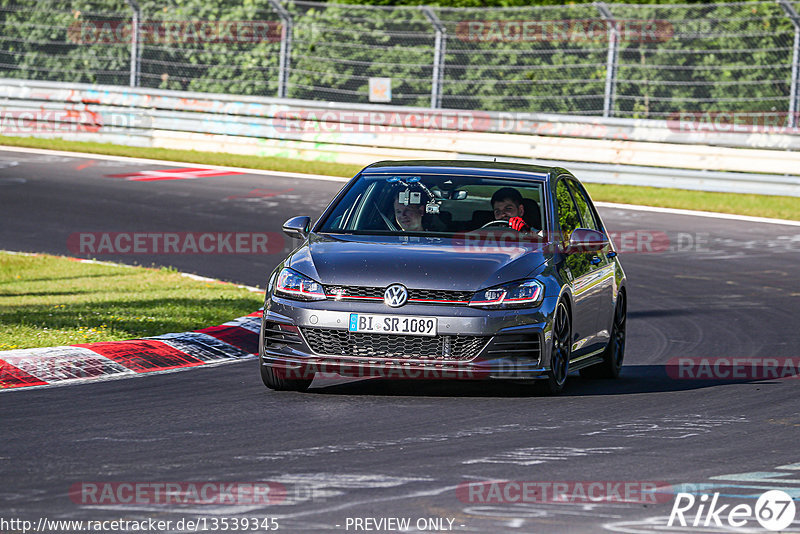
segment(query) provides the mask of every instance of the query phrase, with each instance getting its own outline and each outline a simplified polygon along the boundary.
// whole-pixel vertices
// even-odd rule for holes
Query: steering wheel
[[[500,219],[502,220],[494,220],[487,223],[483,225],[480,229],[487,228],[493,226],[504,226],[510,228],[510,226],[509,221]]]
[[[373,205],[380,216],[389,229],[391,231],[395,232],[399,231],[396,225],[385,215],[377,204],[373,200]]]

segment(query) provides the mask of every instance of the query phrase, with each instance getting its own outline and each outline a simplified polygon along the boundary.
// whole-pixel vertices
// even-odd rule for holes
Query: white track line
[[[231,285],[235,285],[236,287],[245,289],[251,292],[259,293],[263,293],[265,291],[256,287],[227,282],[215,279],[189,273],[179,272],[180,275],[197,281],[212,282],[226,284]]]
[[[749,216],[734,214],[710,212],[670,208],[635,205],[601,202],[594,202],[595,206],[607,208],[633,210],[677,215],[696,216],[710,218],[733,220],[759,223],[776,224],[791,226],[800,226],[800,221]]]
[[[349,178],[321,175],[317,175],[235,167],[222,166],[193,163],[97,154],[6,146],[0,146],[0,151],[18,152],[49,155],[117,161],[126,161],[146,164],[176,166],[180,167],[188,165],[193,165],[199,168],[231,171],[270,176],[323,181],[347,182]],[[800,221],[778,219],[681,209],[600,202],[594,202],[597,206],[601,207],[680,215],[744,221],[757,223],[785,225],[790,226],[800,226]]]

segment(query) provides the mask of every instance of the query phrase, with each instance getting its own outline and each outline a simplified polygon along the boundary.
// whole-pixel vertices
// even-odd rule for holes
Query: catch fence
[[[251,2],[188,0],[177,3],[142,0],[91,0],[76,2],[49,0],[0,0],[0,77],[285,98],[361,104],[377,101],[394,105],[454,109],[565,114],[625,118],[668,119],[677,113],[734,112],[740,116],[778,114],[789,128],[796,126],[800,53],[799,2],[781,1],[672,5],[602,3],[510,8],[445,8],[433,6],[363,6],[302,1],[255,0]]]

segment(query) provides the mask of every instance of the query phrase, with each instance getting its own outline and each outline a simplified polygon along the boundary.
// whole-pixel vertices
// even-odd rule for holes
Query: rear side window
[[[583,227],[594,230],[600,231],[600,228],[593,211],[589,203],[590,202],[580,187],[573,180],[568,180],[570,189],[574,197],[580,215],[583,222]]]

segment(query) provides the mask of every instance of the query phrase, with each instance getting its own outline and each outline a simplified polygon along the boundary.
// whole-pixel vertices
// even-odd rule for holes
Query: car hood
[[[288,258],[285,265],[326,285],[385,287],[393,283],[400,283],[410,288],[473,291],[527,277],[547,260],[541,249],[533,246],[497,246],[493,241],[473,242],[468,243],[461,239],[402,236],[354,236],[350,235],[324,236],[312,234],[307,241]]]

